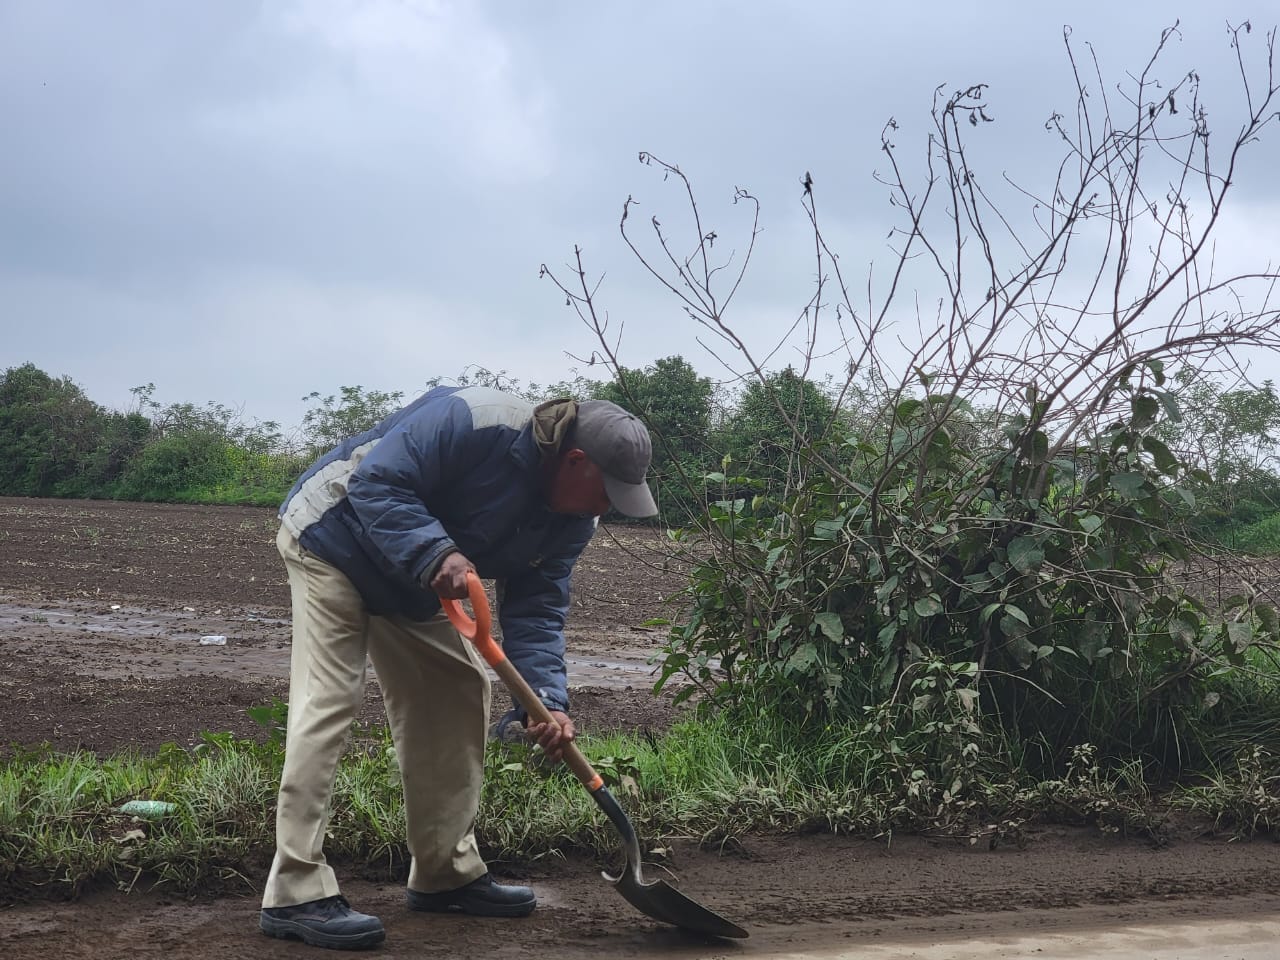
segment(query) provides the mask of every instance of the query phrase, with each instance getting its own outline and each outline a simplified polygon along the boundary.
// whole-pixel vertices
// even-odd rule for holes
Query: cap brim
[[[604,484],[612,507],[627,516],[635,518],[645,518],[657,515],[658,509],[647,483],[632,484],[604,474]]]

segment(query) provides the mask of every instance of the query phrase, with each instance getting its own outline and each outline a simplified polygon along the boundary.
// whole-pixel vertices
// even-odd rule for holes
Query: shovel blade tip
[[[607,873],[602,874],[632,906],[649,917],[674,926],[686,932],[729,939],[744,939],[750,936],[745,929],[696,902],[663,880],[648,882],[639,881],[630,872],[624,871],[620,877],[614,877]]]

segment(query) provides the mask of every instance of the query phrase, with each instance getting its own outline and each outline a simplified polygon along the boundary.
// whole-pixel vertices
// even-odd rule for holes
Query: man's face
[[[610,509],[610,502],[604,486],[603,472],[578,448],[564,452],[559,458],[548,489],[547,500],[550,510],[559,513],[598,516],[602,516]]]

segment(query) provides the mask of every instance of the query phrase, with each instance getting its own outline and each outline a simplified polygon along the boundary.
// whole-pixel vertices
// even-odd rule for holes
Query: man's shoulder
[[[532,404],[520,398],[489,387],[470,386],[458,389],[454,395],[455,401],[465,403],[471,415],[473,427],[477,429],[496,426],[504,426],[519,430],[524,428],[532,418],[534,408]]]
[[[533,414],[533,404],[520,398],[489,387],[467,386],[463,387],[439,387],[424,394],[406,412],[409,418],[416,419],[424,417],[457,417],[473,430],[504,427],[519,431],[529,424]]]

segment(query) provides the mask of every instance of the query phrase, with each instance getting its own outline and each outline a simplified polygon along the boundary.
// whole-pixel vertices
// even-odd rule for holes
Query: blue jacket
[[[507,656],[550,709],[568,710],[563,630],[568,609],[572,566],[595,530],[595,518],[555,513],[546,508],[540,489],[540,463],[555,452],[554,432],[547,427],[556,413],[575,412],[571,400],[547,413],[519,399],[489,388],[434,388],[369,431],[346,441],[320,458],[297,481],[280,510],[281,522],[306,549],[341,570],[358,590],[371,614],[427,620],[440,611],[439,599],[425,584],[448,553],[458,549],[475,565],[481,577],[499,580],[499,617]]]

